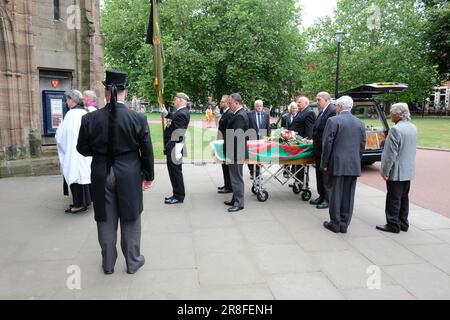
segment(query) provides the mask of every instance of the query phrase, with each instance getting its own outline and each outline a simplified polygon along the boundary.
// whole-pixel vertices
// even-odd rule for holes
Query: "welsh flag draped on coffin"
[[[280,162],[300,159],[313,156],[313,144],[301,144],[293,145],[281,144],[277,142],[269,142],[262,140],[251,140],[247,142],[249,154],[249,160],[264,162]],[[225,157],[223,153],[223,140],[217,140],[210,143],[211,146],[217,159],[221,161],[225,161]]]

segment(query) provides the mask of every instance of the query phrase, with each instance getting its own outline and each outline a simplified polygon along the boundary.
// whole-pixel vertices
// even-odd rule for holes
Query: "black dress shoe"
[[[336,229],[330,222],[325,221],[323,224],[324,227],[329,230],[335,233],[339,233],[340,230]]]
[[[70,213],[74,214],[82,212],[87,211],[87,207],[81,207],[77,209],[72,209],[75,207],[70,207],[64,211],[66,212],[64,213]]]
[[[310,204],[313,205],[317,205],[321,203],[322,201],[323,203],[323,198],[321,197],[319,197],[315,199],[310,201]]]
[[[232,193],[232,190],[226,189],[221,189],[223,190],[218,190],[218,193],[221,194]]]
[[[347,233],[347,227],[340,227],[340,232],[343,233]]]
[[[183,200],[179,200],[173,197],[165,200],[165,204],[172,204],[183,203]]]
[[[328,201],[325,200],[323,201],[316,206],[317,209],[324,209],[329,208],[329,204]]]
[[[223,187],[219,187],[216,189],[221,190],[225,189],[225,186],[221,186]]]
[[[409,227],[400,226],[400,230],[404,232],[407,232],[409,228]]]
[[[224,201],[224,204],[230,206],[234,206],[234,201]]]
[[[103,272],[104,270],[104,274],[109,275],[114,273],[114,269],[110,270],[105,270],[104,268]]]
[[[165,200],[168,200],[175,197],[173,195],[169,197],[165,197]]]
[[[398,229],[387,224],[385,225],[377,225],[376,228],[377,229],[381,231],[395,233],[400,233],[400,229]]]
[[[229,207],[228,212],[236,212],[241,210],[245,208],[243,207],[234,206],[230,208]]]

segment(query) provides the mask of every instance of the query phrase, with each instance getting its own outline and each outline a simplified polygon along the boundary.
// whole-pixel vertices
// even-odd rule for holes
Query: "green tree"
[[[428,0],[424,2],[426,6],[426,14],[427,18],[426,35],[430,45],[430,58],[437,66],[438,75],[440,80],[446,80],[450,79],[450,2],[447,0]]]
[[[433,83],[434,71],[427,52],[427,44],[425,40],[425,27],[426,23],[424,6],[414,0],[397,1],[393,0],[340,0],[337,4],[337,9],[333,19],[329,18],[320,20],[306,31],[309,47],[306,58],[307,72],[304,79],[305,91],[312,95],[322,90],[334,92],[337,44],[334,35],[336,31],[343,31],[345,35],[342,44],[339,88],[341,92],[366,83],[390,81],[403,82],[409,84],[409,89],[401,93],[384,97],[384,100],[401,99],[408,102],[416,100],[422,101],[428,94]]]
[[[258,98],[264,100],[267,105],[285,103],[300,90],[301,84],[304,43],[298,31],[299,15],[295,0],[166,0],[159,5],[161,29],[166,61],[164,73],[166,101],[177,91],[183,91],[190,95],[193,101],[206,102],[208,98],[219,99],[222,94],[240,91],[248,104]],[[102,29],[105,36],[105,60],[108,66],[128,70],[131,85],[130,92],[155,101],[151,80],[153,72],[151,48],[144,43],[146,28],[148,22],[149,0],[105,0],[102,16]]]

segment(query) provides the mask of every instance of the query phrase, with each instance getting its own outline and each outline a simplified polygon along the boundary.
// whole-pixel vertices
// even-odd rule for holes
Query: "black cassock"
[[[113,168],[116,179],[117,196],[119,216],[122,221],[132,221],[138,218],[143,209],[142,180],[154,180],[154,158],[149,126],[145,116],[129,109],[123,103],[116,103],[116,114],[115,137],[113,150],[114,158]],[[93,157],[91,168],[91,180],[95,215],[96,222],[106,221],[105,204],[105,188],[107,172],[108,123],[109,119],[110,105],[108,104],[103,108],[83,116],[78,140],[77,149],[80,154]]]

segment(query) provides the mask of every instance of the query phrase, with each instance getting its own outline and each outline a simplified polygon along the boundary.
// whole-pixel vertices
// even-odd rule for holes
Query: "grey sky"
[[[333,11],[336,7],[336,0],[298,0],[299,4],[303,7],[302,16],[302,26],[305,28],[309,26],[318,18],[326,16],[332,16]]]

